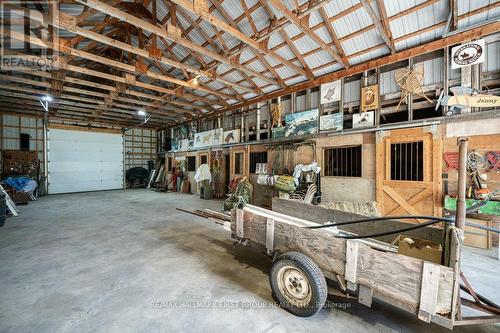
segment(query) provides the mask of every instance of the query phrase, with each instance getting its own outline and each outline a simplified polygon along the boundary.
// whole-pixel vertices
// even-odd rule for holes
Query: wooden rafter
[[[166,39],[171,40],[187,48],[199,53],[204,54],[218,61],[234,67],[249,74],[260,78],[273,84],[277,84],[275,81],[261,74],[233,62],[228,58],[206,49],[201,46],[200,45],[187,40],[174,30],[165,29],[147,22],[125,12],[107,5],[97,0],[74,0],[77,2],[95,9],[121,20],[142,28],[165,38]]]
[[[244,43],[248,45],[258,52],[272,57],[286,65],[292,69],[304,75],[307,75],[306,71],[292,62],[276,53],[264,48],[263,45],[238,30],[231,18],[220,5],[219,0],[212,0],[212,3],[217,4],[218,10],[226,20],[225,22],[208,12],[208,8],[202,8],[197,6],[196,3],[201,3],[196,1],[194,6],[189,0],[173,0],[171,1],[189,10],[211,24],[218,29],[225,31]]]
[[[228,112],[236,110],[261,102],[307,89],[345,77],[361,73],[367,70],[376,68],[397,62],[406,59],[442,49],[447,46],[453,45],[463,40],[476,38],[495,33],[500,29],[500,23],[496,22],[492,23],[437,40],[392,54],[375,59],[334,72],[304,83],[299,84],[261,96],[246,101],[246,102],[233,105],[229,108],[224,109],[217,112],[218,113]]]
[[[390,44],[389,47],[391,51],[393,54],[396,50],[392,34],[389,23],[387,19],[387,14],[384,2],[384,0],[376,0],[378,8],[380,15],[380,22],[385,33],[388,38]]]
[[[330,37],[335,45],[338,52],[342,60],[342,65],[343,63],[344,67],[349,67],[350,65],[349,61],[344,51],[336,33],[332,25],[324,8],[322,7],[317,10],[318,11],[324,22],[327,30],[330,36]]]
[[[360,0],[366,12],[370,17],[379,34],[391,51],[391,53],[395,53],[396,51],[393,42],[381,21],[377,16],[372,6],[371,5],[371,1],[367,0]]]
[[[342,63],[342,58],[338,52],[332,48],[310,29],[309,24],[300,19],[297,15],[287,8],[282,1],[278,0],[269,0],[269,2],[289,20],[297,26],[304,34],[310,38],[315,42],[325,51],[329,54],[340,63]]]

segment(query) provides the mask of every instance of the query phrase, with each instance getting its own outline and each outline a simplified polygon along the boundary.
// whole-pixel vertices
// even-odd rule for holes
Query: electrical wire
[[[389,235],[396,234],[421,228],[429,226],[434,224],[443,222],[448,223],[453,223],[456,221],[452,218],[442,218],[430,216],[406,216],[382,217],[370,218],[352,221],[336,223],[333,223],[315,226],[304,227],[310,229],[318,229],[332,227],[369,222],[400,219],[427,219],[431,221],[421,223],[405,228],[383,232],[364,235],[335,235],[334,237],[346,239],[359,239],[380,237]]]
[[[365,235],[337,235],[336,237],[340,238],[349,239],[357,239],[372,238],[385,236],[400,233],[417,229],[428,226],[445,221],[439,220],[430,220],[432,221],[422,223],[409,227],[391,231],[371,234]]]
[[[449,218],[445,217],[441,218],[432,216],[419,215],[417,216],[398,216],[378,217],[374,217],[370,218],[351,221],[335,223],[333,223],[307,227],[307,228],[312,229],[318,229],[346,225],[370,222],[387,220],[406,219],[418,219],[435,220],[439,222],[444,222],[453,223],[455,222],[454,218]]]

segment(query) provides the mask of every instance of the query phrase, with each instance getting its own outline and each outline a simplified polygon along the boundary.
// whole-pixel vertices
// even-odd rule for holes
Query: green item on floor
[[[236,207],[239,202],[244,204],[251,203],[252,195],[253,191],[253,187],[246,177],[237,184],[236,188],[232,194],[225,200],[224,205],[224,211],[229,211]]]
[[[494,201],[490,200],[484,206],[479,209],[478,213],[487,215],[500,216],[500,201]],[[456,211],[456,205],[457,199],[447,196],[445,198],[445,209],[451,211]],[[470,199],[466,199],[466,209],[481,202],[481,200]]]

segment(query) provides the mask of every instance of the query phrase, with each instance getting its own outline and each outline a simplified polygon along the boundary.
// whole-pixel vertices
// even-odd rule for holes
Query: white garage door
[[[123,189],[123,138],[122,134],[56,129],[49,129],[48,140],[48,169],[49,173],[48,180],[48,188],[49,194],[66,193],[115,189]]]

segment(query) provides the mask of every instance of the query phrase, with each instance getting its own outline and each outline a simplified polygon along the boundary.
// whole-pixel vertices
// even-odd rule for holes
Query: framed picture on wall
[[[223,138],[223,144],[239,143],[240,141],[240,130],[238,129],[234,129],[236,130],[232,130],[224,131]]]
[[[353,128],[357,128],[370,127],[374,126],[374,116],[375,112],[373,111],[369,111],[371,112],[365,112],[361,113],[353,114]]]
[[[374,84],[376,85],[367,86],[362,88],[361,91],[361,112],[365,112],[370,110],[374,110],[379,108],[379,88],[378,84]]]
[[[318,125],[319,109],[312,109],[312,110],[285,115],[285,119],[286,123],[285,130],[285,136],[290,136],[317,133],[318,129]]]
[[[320,91],[321,95],[321,104],[326,104],[331,103],[337,101],[339,101],[341,97],[341,80],[337,80],[329,83],[323,84],[322,83]]]
[[[339,112],[338,113],[334,113],[329,115],[324,115],[320,117],[320,131],[339,131],[343,129],[343,113]]]

